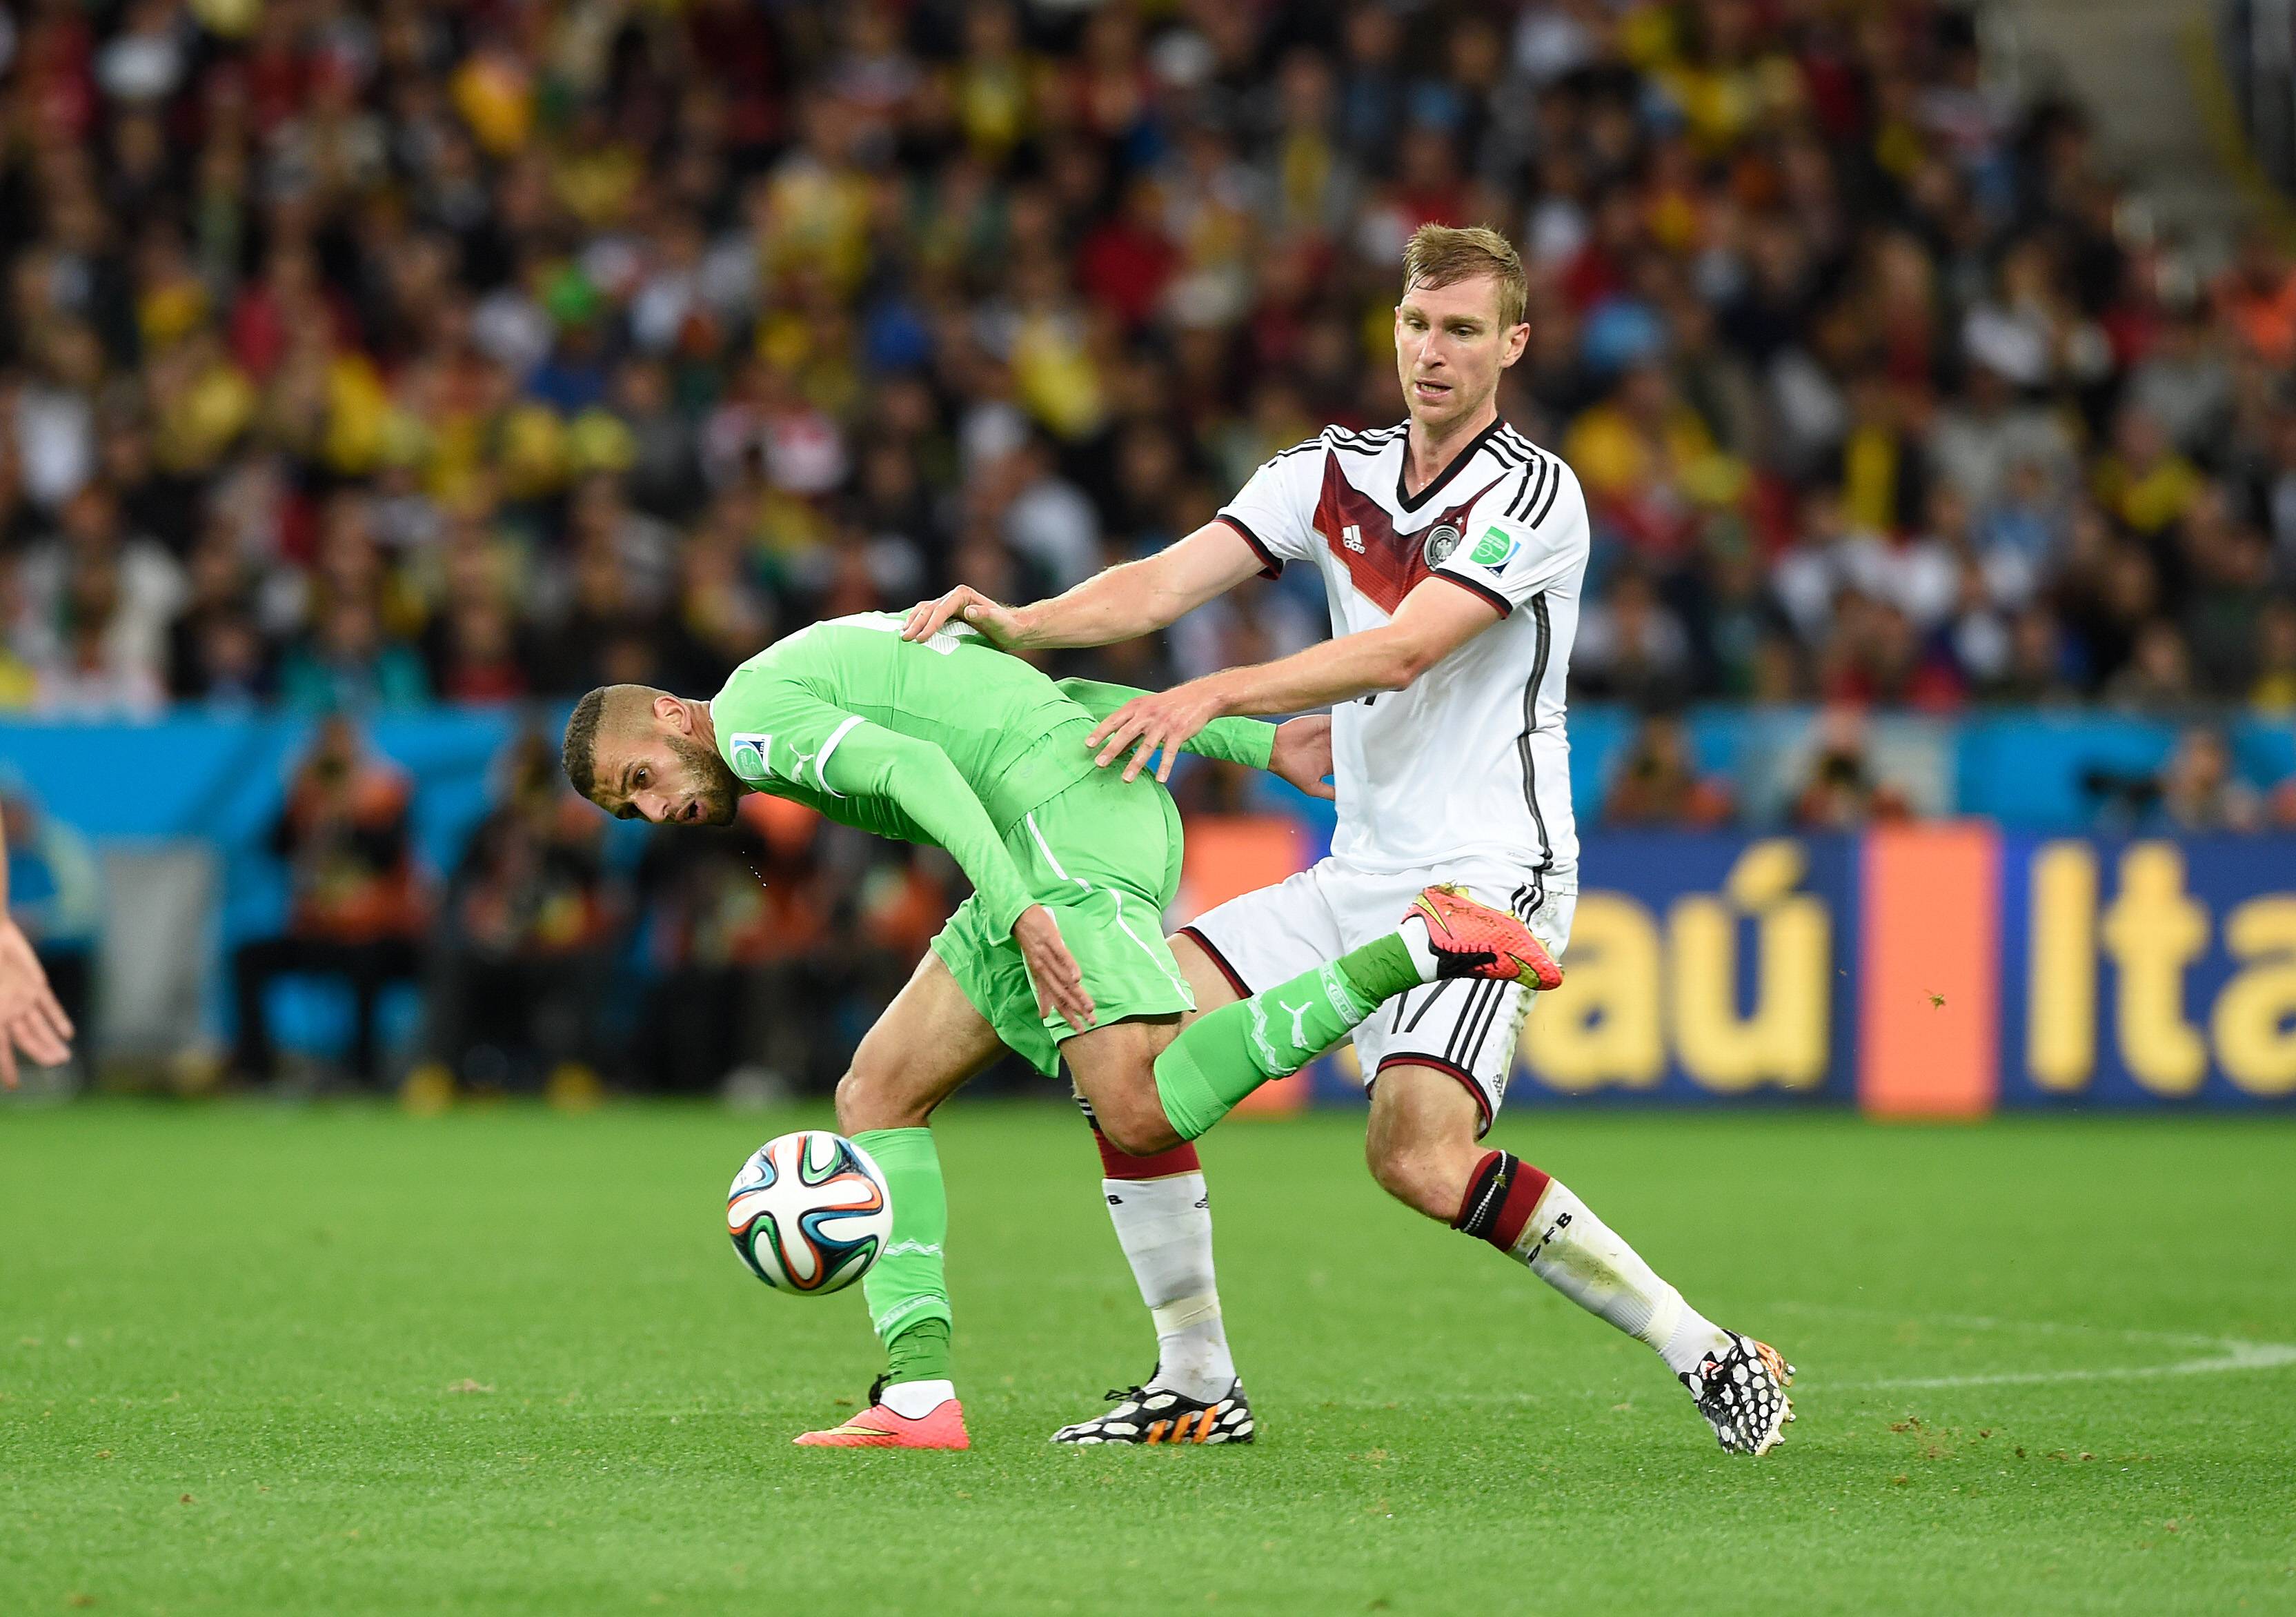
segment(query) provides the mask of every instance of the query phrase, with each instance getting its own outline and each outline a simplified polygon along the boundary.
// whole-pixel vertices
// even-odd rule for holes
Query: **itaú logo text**
[[[1826,1081],[1829,1057],[1834,923],[1826,900],[1800,888],[1808,871],[1808,852],[1798,841],[1778,839],[1750,843],[1734,861],[1719,892],[1683,892],[1660,911],[1624,892],[1588,890],[1578,896],[1560,989],[1539,995],[1521,1044],[1527,1071],[1542,1084],[1562,1092],[1657,1088],[1672,1061],[1693,1084],[1718,1093],[1813,1089]]]
[[[2219,938],[2210,906],[2188,889],[2185,852],[2172,841],[2138,841],[2119,851],[2116,891],[2103,898],[2099,849],[2086,841],[2046,842],[2034,852],[2030,869],[2025,983],[2027,1015],[2023,1054],[2027,1076],[2037,1089],[2073,1095],[2089,1088],[2109,1049],[2136,1084],[2161,1096],[2187,1096],[2200,1090],[2213,1062],[2231,1084],[2252,1095],[2281,1097],[2296,1092],[2296,892],[2243,894],[2223,909],[2219,963],[2213,972],[2195,971]]]

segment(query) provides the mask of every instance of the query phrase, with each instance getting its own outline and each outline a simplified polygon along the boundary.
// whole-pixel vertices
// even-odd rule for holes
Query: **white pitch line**
[[[2223,1354],[2155,1366],[2004,1373],[1958,1376],[1884,1379],[1832,1384],[1841,1390],[1927,1389],[2129,1379],[2275,1369],[2296,1364],[2296,1345],[2220,1339]]]
[[[1953,1376],[1890,1378],[1816,1384],[1835,1391],[1928,1389],[2117,1380],[2278,1369],[2296,1364],[2296,1344],[2251,1342],[2243,1339],[2156,1332],[2039,1320],[2005,1319],[1989,1317],[1931,1314],[1911,1316],[1887,1310],[1830,1305],[1785,1304],[1781,1307],[1794,1312],[1838,1314],[1944,1326],[1958,1329],[2030,1331],[2039,1333],[2101,1334],[2126,1341],[2214,1349],[2211,1354],[2160,1365],[2008,1372]]]

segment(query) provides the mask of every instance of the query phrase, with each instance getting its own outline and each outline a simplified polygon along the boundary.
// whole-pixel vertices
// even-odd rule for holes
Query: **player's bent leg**
[[[1159,1097],[1154,1075],[1155,1061],[1173,1039],[1179,1024],[1177,1017],[1139,1018],[1107,1022],[1066,1039],[1060,1047],[1097,1130],[1119,1152],[1136,1157],[1152,1156],[1187,1144],[1171,1127]]]
[[[1776,1445],[1793,1416],[1788,1394],[1793,1369],[1768,1345],[1717,1326],[1692,1308],[1567,1186],[1508,1152],[1483,1149],[1475,1139],[1480,1107],[1455,1072],[1400,1062],[1381,1068],[1374,1091],[1366,1153],[1374,1178],[1401,1201],[1497,1248],[1586,1309],[1654,1349],[1693,1396],[1725,1451],[1759,1456]]]
[[[964,1449],[969,1443],[951,1373],[951,1313],[945,1279],[946,1194],[933,1137],[925,1123],[934,1107],[995,1056],[1001,1046],[994,1031],[938,957],[930,954],[863,1040],[837,1090],[839,1126],[876,1161],[887,1181],[895,1220],[886,1249],[862,1282],[873,1327],[886,1349],[886,1368],[870,1389],[870,1407],[839,1426],[795,1439],[801,1446]]]
[[[1386,1000],[1415,987],[1446,979],[1471,977],[1547,989],[1559,984],[1562,973],[1519,916],[1474,901],[1457,889],[1427,888],[1403,915],[1396,931],[1201,1018],[1186,1028],[1156,1062],[1156,1087],[1162,1109],[1177,1137],[1196,1139],[1261,1083],[1291,1074],[1342,1039]]]
[[[1481,1113],[1472,1095],[1449,1072],[1430,1067],[1399,1064],[1383,1067],[1377,1074],[1366,1135],[1366,1162],[1376,1182],[1399,1201],[1427,1216],[1448,1222],[1460,1204],[1480,1153],[1476,1138]]]
[[[1109,1394],[1118,1408],[1055,1432],[1053,1441],[1086,1445],[1115,1442],[1204,1443],[1252,1441],[1251,1417],[1225,1334],[1216,1282],[1208,1189],[1193,1145],[1181,1142],[1153,1154],[1133,1155],[1119,1148],[1103,1130],[1093,1096],[1133,1108],[1144,1104],[1160,1124],[1150,1063],[1173,1029],[1169,1021],[1120,1022],[1068,1040],[1063,1049],[1078,1081],[1079,1104],[1094,1124],[1103,1168],[1103,1191],[1111,1219],[1158,1334],[1157,1366],[1144,1383]]]
[[[1166,941],[1195,998],[1197,1009],[1182,1016],[1183,1028],[1199,1017],[1246,997],[1248,990],[1226,966],[1215,960],[1193,934],[1185,932],[1170,934]]]
[[[897,996],[863,1038],[836,1089],[836,1106],[840,1132],[922,1126],[941,1102],[994,1059],[1004,1047],[993,1028],[967,997],[941,959],[929,952]]]
[[[1176,1030],[1243,997],[1224,970],[1191,938],[1181,932],[1165,940],[1196,1000],[1196,1010],[1183,1014],[1177,1023],[1136,1022],[1119,1023],[1071,1038],[1063,1045],[1088,1115],[1100,1137],[1119,1154],[1145,1158],[1185,1149],[1193,1161],[1193,1146],[1174,1129],[1157,1091],[1152,1064],[1172,1040]]]

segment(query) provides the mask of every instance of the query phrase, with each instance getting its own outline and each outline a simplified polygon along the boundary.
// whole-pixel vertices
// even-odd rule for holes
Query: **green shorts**
[[[1004,835],[1004,843],[1035,898],[1052,912],[1095,1005],[1095,1027],[1134,1017],[1177,1014],[1194,1008],[1193,997],[1164,938],[1162,916],[1177,894],[1184,849],[1180,820],[1169,792],[1145,774],[1127,784],[1114,767],[1077,783],[1030,812]],[[1062,1015],[1042,1015],[1019,948],[1010,938],[992,942],[978,895],[964,901],[931,946],[1004,1043],[1048,1077],[1059,1071],[1058,1045],[1077,1032]]]

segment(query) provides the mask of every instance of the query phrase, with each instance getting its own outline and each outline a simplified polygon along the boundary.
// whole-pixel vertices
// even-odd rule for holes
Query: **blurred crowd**
[[[1532,267],[1531,347],[1502,398],[1507,417],[1578,467],[1598,523],[1593,595],[1572,673],[1583,691],[1662,707],[1709,696],[1915,707],[2094,702],[2157,712],[2211,702],[2296,712],[2296,266],[2262,234],[2210,275],[2113,187],[2078,107],[2017,103],[1990,78],[1970,11],[1939,0],[1539,0],[1480,4],[1035,0],[29,0],[0,17],[0,702],[66,713],[148,710],[168,700],[334,708],[562,695],[616,677],[701,690],[787,627],[965,580],[1010,596],[1053,589],[1200,523],[1262,458],[1318,427],[1398,417],[1388,327],[1401,242],[1420,221],[1492,222],[1518,238]],[[1140,684],[1285,649],[1324,630],[1304,579],[1095,661]]]
[[[267,1086],[281,1075],[273,1034],[279,979],[326,980],[346,991],[349,1015],[332,1052],[348,1078],[373,1086],[406,1072],[420,1095],[494,1089],[582,1097],[607,1083],[675,1093],[715,1092],[744,1083],[768,1091],[832,1086],[868,1024],[898,989],[962,894],[955,865],[937,850],[909,850],[828,822],[798,804],[752,795],[728,830],[617,836],[615,824],[566,790],[555,743],[538,730],[521,731],[494,765],[488,802],[448,870],[428,869],[413,835],[414,781],[340,716],[322,722],[295,765],[264,852],[284,866],[290,895],[280,932],[241,941],[229,956],[235,1037],[228,1068],[236,1082]],[[419,1017],[395,1039],[385,1037],[381,1013],[387,992],[400,986],[418,990]]]

